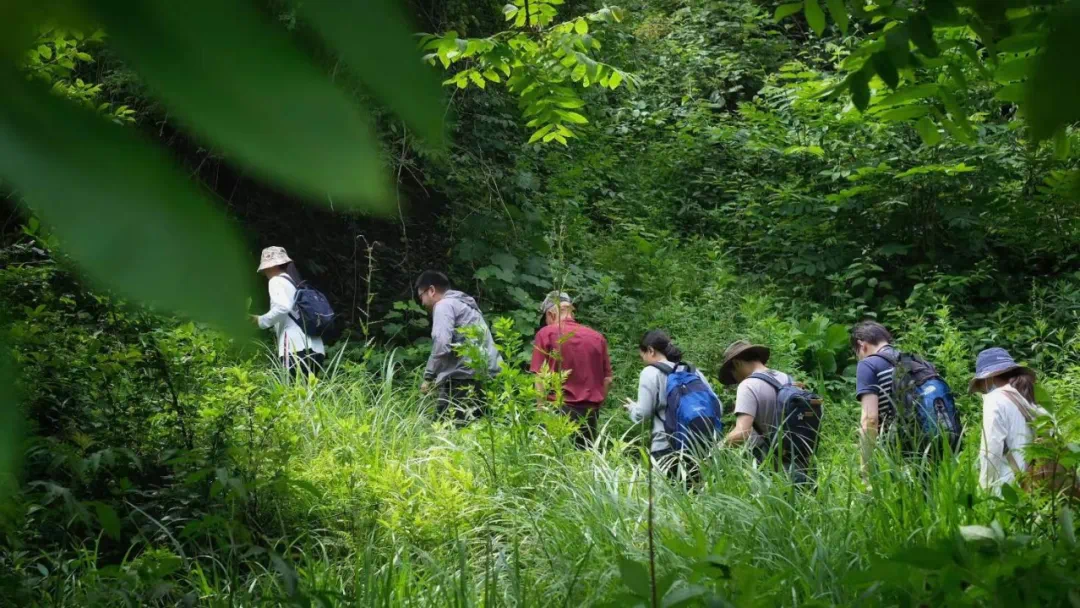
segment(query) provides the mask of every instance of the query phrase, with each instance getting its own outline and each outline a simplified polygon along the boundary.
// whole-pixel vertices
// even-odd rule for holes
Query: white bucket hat
[[[260,264],[256,272],[261,272],[269,268],[280,266],[292,262],[284,248],[275,246],[265,248],[262,252]]]

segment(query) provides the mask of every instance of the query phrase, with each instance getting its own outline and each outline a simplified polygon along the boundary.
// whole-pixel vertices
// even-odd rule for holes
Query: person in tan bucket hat
[[[277,335],[278,355],[285,369],[294,376],[302,370],[306,373],[319,371],[325,358],[325,344],[319,336],[309,336],[297,322],[295,302],[297,287],[302,281],[293,261],[283,247],[273,246],[263,249],[257,271],[267,277],[271,308],[267,313],[252,318],[261,329],[273,329]]]
[[[719,375],[722,383],[728,386],[738,384],[735,406],[736,422],[735,428],[724,438],[728,445],[748,444],[753,450],[757,458],[761,460],[781,423],[782,407],[778,400],[778,390],[759,375],[764,374],[774,379],[780,387],[793,382],[788,374],[770,369],[766,366],[771,354],[767,347],[742,340],[738,340],[729,345],[725,352]]]

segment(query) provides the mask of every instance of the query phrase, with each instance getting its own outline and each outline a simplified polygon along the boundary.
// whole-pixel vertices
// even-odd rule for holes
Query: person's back
[[[606,339],[603,335],[589,327],[572,320],[565,320],[559,323],[542,328],[536,337],[536,354],[546,361],[552,371],[560,372],[569,369],[569,375],[562,387],[565,403],[602,403],[606,397],[605,379],[610,377],[611,371]]]
[[[764,379],[750,376],[738,384],[735,408],[736,415],[745,414],[753,417],[752,427],[756,435],[754,447],[758,449],[768,449],[782,421],[782,406],[778,401],[778,391]],[[763,373],[772,377],[782,386],[793,382],[788,374],[772,369],[766,368],[754,373]]]
[[[562,411],[580,424],[576,440],[578,447],[590,446],[596,437],[599,412],[613,379],[607,343],[603,335],[575,320],[572,299],[564,292],[551,292],[541,305],[541,312],[547,324],[536,334],[530,371],[536,375],[546,371],[560,372],[567,371],[568,375],[561,387],[561,399],[542,378],[537,380],[538,400],[560,401]]]

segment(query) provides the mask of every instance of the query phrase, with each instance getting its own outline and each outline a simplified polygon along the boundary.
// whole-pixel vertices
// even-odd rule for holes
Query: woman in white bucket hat
[[[325,358],[325,347],[322,338],[308,336],[296,321],[295,294],[301,280],[293,262],[283,247],[266,247],[262,252],[260,264],[257,270],[268,278],[268,287],[271,306],[267,313],[256,318],[258,325],[261,329],[273,328],[277,335],[278,353],[284,367],[294,375],[299,372],[298,365],[306,372],[318,372]]]

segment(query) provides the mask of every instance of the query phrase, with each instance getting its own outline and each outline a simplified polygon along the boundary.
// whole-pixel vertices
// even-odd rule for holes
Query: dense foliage
[[[1002,345],[1040,371],[1041,399],[1057,418],[1053,447],[1074,467],[1080,457],[1080,273],[1075,138],[1068,113],[1034,124],[1022,92],[1059,50],[1074,2],[1020,3],[995,21],[983,2],[941,17],[939,2],[854,7],[841,1],[792,5],[744,0],[637,0],[612,9],[593,2],[524,1],[512,3],[412,3],[421,49],[444,75],[450,143],[442,149],[408,93],[386,88],[385,71],[348,43],[347,14],[326,12],[333,2],[264,3],[274,41],[304,50],[338,90],[372,108],[380,153],[396,186],[391,222],[300,206],[274,186],[311,194],[253,157],[184,114],[178,123],[160,52],[136,45],[161,31],[135,32],[115,13],[100,34],[44,27],[18,69],[53,94],[25,85],[25,105],[75,103],[118,138],[147,137],[174,151],[203,192],[204,220],[227,231],[238,260],[245,231],[252,261],[261,245],[284,245],[350,320],[351,339],[333,348],[330,374],[294,383],[273,364],[270,349],[127,299],[150,291],[108,290],[133,277],[117,257],[88,260],[64,220],[111,223],[129,200],[111,200],[60,221],[21,189],[21,164],[2,161],[10,209],[0,244],[0,287],[5,353],[18,371],[18,410],[6,390],[0,403],[0,463],[18,461],[0,482],[0,593],[25,605],[765,605],[1065,605],[1080,592],[1080,557],[1072,508],[1055,497],[1008,487],[996,498],[977,488],[980,401],[966,394],[959,400],[966,433],[959,457],[934,468],[882,454],[868,486],[859,477],[849,324],[873,316],[895,329],[901,346],[931,358],[959,394],[970,378],[977,350]],[[653,326],[669,330],[693,362],[714,378],[725,345],[741,337],[771,346],[774,363],[826,395],[818,490],[803,493],[736,450],[717,450],[705,464],[703,485],[691,492],[656,475],[640,455],[645,429],[631,426],[617,403],[636,390],[638,337]],[[485,389],[493,415],[462,430],[432,420],[432,400],[418,391],[429,326],[408,282],[428,265],[441,268],[482,303],[508,365]],[[596,450],[575,451],[566,419],[535,408],[533,378],[524,372],[541,298],[555,286],[574,293],[581,319],[608,335],[617,377]],[[70,143],[56,164],[108,154],[79,139],[77,123],[56,123],[51,144]],[[255,105],[273,95],[258,72],[240,75],[222,70]],[[148,241],[174,227],[164,222],[130,240],[127,258],[137,258]],[[232,299],[212,300],[199,320],[233,318]],[[191,254],[191,282],[216,263],[212,253]],[[152,282],[177,291],[187,285],[162,266]],[[121,243],[147,215],[108,228]],[[1062,71],[1054,95],[1067,94],[1074,77]],[[407,122],[377,107],[384,98]],[[73,196],[54,209],[83,204]],[[734,393],[720,394],[729,413]]]

